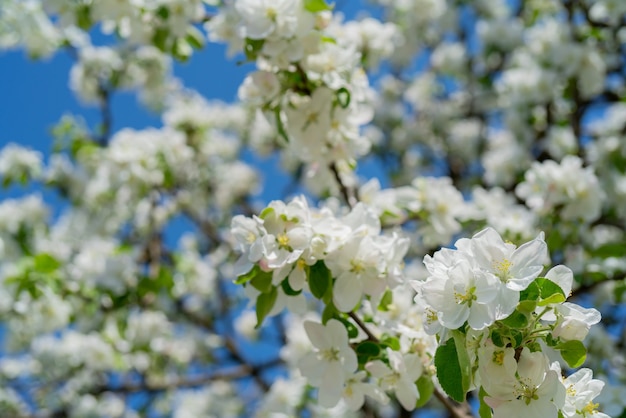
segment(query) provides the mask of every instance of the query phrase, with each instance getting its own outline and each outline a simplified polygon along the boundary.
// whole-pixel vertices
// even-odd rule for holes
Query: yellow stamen
[[[280,233],[276,238],[278,243],[280,247],[287,247],[289,244],[289,240],[288,236],[284,233]]]
[[[504,361],[504,351],[498,350],[500,351],[494,351],[492,358],[492,361],[497,364],[499,365],[503,365]]]
[[[514,264],[510,260],[506,259],[501,260],[503,261],[493,261],[493,267],[496,272],[496,274],[500,279],[501,281],[506,282],[510,279],[510,270]]]
[[[585,407],[584,407],[582,412],[585,414],[593,415],[597,410],[599,408],[599,404],[595,403],[595,404],[590,401]]]

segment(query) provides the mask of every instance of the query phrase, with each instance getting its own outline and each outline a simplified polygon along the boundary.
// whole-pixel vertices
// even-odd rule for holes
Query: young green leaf
[[[381,351],[379,344],[375,343],[371,341],[363,341],[356,347],[355,351],[357,355],[359,364],[364,364],[372,359],[377,357],[380,355]]]
[[[381,339],[380,343],[382,347],[383,346],[388,347],[395,351],[399,351],[400,349],[400,343],[398,338],[390,336],[386,336],[382,338]]]
[[[309,287],[313,296],[321,300],[332,285],[332,278],[330,270],[325,266],[324,262],[320,260],[310,267],[308,277],[309,283]]]
[[[463,387],[463,377],[454,338],[451,338],[437,348],[435,356],[435,366],[437,370],[437,377],[443,389],[450,397],[458,402],[464,402],[466,393]]]
[[[263,271],[259,268],[254,276],[250,281],[251,285],[262,293],[267,293],[272,290],[273,286],[272,285],[272,273]]]
[[[511,328],[525,328],[528,324],[528,320],[527,316],[523,313],[516,310],[506,318],[500,321],[503,324]]]
[[[233,283],[239,285],[245,284],[257,275],[260,269],[258,265],[255,265],[250,271],[241,275],[236,279],[235,279]]]
[[[422,374],[416,383],[417,389],[418,387],[419,397],[415,408],[420,408],[426,404],[431,398],[434,391],[434,385],[432,381],[431,377],[426,374]]]
[[[492,418],[492,412],[490,407],[485,403],[484,398],[488,395],[487,393],[481,385],[479,392],[479,410],[478,410],[480,418]]]
[[[33,259],[34,264],[32,269],[36,272],[45,274],[47,273],[51,273],[55,271],[61,266],[60,262],[50,255],[45,253],[37,254]]]
[[[380,302],[378,306],[378,310],[381,311],[388,311],[388,306],[393,303],[393,295],[392,293],[388,288],[383,295]]]
[[[289,283],[289,280],[290,279],[286,278],[281,282],[281,286],[284,292],[287,296],[295,296],[299,295],[302,291],[301,289],[297,291],[292,288]]]
[[[337,317],[338,313],[338,312],[334,305],[332,302],[328,303],[322,313],[322,324],[326,324],[330,319],[335,318]]]
[[[327,4],[324,0],[305,0],[304,3],[305,10],[306,10],[312,13],[315,13],[323,11],[332,10],[332,6]]]
[[[472,376],[471,367],[471,363],[466,347],[466,337],[464,333],[457,331],[452,331],[452,335],[454,339],[457,350],[457,355],[462,375],[462,387],[464,392],[468,391],[471,384]]]
[[[586,358],[586,349],[582,342],[577,340],[571,340],[556,345],[555,348],[560,351],[561,355],[570,367],[575,368],[580,367],[584,362]]]
[[[540,292],[540,296],[542,300],[545,300],[556,295],[563,297],[563,300],[565,300],[565,295],[562,289],[559,285],[552,281],[546,278],[540,278],[535,279],[535,283],[539,286]]]
[[[351,99],[351,95],[348,89],[344,87],[342,87],[336,91],[336,95],[337,101],[340,107],[344,109],[345,109],[349,106]]]
[[[536,281],[534,281],[530,283],[530,284],[527,288],[520,293],[520,301],[535,301],[539,299],[540,297],[540,290],[539,286]]]
[[[267,316],[274,306],[277,296],[277,288],[273,286],[269,292],[263,293],[258,296],[256,304],[256,308],[257,324],[255,328],[259,328],[261,326],[264,319]]]

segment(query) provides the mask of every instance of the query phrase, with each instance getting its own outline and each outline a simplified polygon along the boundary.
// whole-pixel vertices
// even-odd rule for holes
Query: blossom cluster
[[[547,247],[542,236],[519,246],[504,242],[495,230],[488,228],[468,239],[464,237],[455,243],[456,250],[443,249],[423,260],[430,275],[424,282],[413,282],[417,291],[416,302],[423,307],[425,332],[440,335],[445,343],[436,350],[435,364],[445,361],[458,361],[466,378],[464,389],[479,388],[484,392],[484,402],[493,409],[493,417],[530,416],[556,417],[559,413],[566,417],[591,416],[606,417],[591,400],[600,393],[603,382],[591,379],[591,371],[583,368],[563,381],[559,362],[551,363],[549,353],[571,367],[580,366],[586,357],[582,342],[592,326],[600,321],[600,314],[595,308],[587,308],[565,301],[571,292],[573,281],[572,270],[562,265],[553,267],[543,277],[539,277],[548,261]],[[451,396],[458,390],[446,376],[440,375],[440,383]],[[451,359],[446,347],[451,344],[457,354],[460,349],[468,352]],[[574,383],[584,377],[590,385],[585,392]]]
[[[273,2],[247,0],[228,3],[207,25],[210,39],[228,42],[232,51],[242,50],[248,59],[256,61],[257,70],[246,77],[239,90],[239,99],[262,112],[279,133],[289,156],[309,165],[312,176],[332,163],[345,162],[352,164],[369,151],[372,142],[360,132],[360,127],[369,122],[372,116],[371,101],[372,91],[360,62],[374,63],[389,53],[397,34],[394,25],[381,23],[373,19],[345,24],[332,19],[331,8],[323,2],[292,0]],[[231,30],[235,24],[238,30]]]
[[[312,291],[318,298],[323,296],[329,284],[327,274],[337,278],[332,287],[332,303],[341,312],[351,312],[365,294],[374,300],[379,300],[387,287],[394,287],[402,282],[401,263],[409,244],[409,240],[396,233],[381,236],[380,221],[373,210],[361,203],[343,216],[336,216],[328,206],[318,210],[310,209],[304,197],[298,197],[286,204],[280,201],[274,201],[257,216],[251,218],[240,215],[233,218],[231,229],[238,247],[243,253],[238,262],[237,274],[242,275],[248,280],[254,279],[257,273],[271,274],[271,286],[276,288],[280,298],[288,293],[299,295],[303,289]],[[250,273],[254,264],[259,270],[252,270],[252,276],[244,276]],[[285,305],[281,304],[279,309],[272,309],[276,314]]]

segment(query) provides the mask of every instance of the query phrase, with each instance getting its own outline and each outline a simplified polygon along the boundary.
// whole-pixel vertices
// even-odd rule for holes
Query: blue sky
[[[23,50],[0,51],[0,147],[12,142],[37,149],[47,156],[52,148],[51,128],[67,113],[82,116],[93,129],[101,121],[98,107],[84,105],[73,94],[69,88],[69,74],[74,59],[63,49],[47,59],[31,60]],[[187,87],[195,89],[208,99],[218,99],[229,103],[236,100],[237,90],[245,75],[254,69],[253,65],[236,65],[240,57],[227,60],[225,45],[207,43],[204,49],[196,52],[188,63],[175,63],[174,73]],[[131,92],[116,92],[112,97],[113,132],[125,127],[140,129],[150,126],[161,126],[160,115],[143,108],[138,102],[136,95]],[[280,198],[289,180],[278,172],[278,159],[274,157],[267,160],[255,160],[267,179],[271,178],[273,187],[263,193],[262,198],[268,200]],[[366,12],[380,17],[380,9],[367,4],[366,0],[336,0],[336,8],[350,18]],[[12,189],[8,195],[15,195]],[[0,196],[8,194],[0,192]]]
[[[51,147],[49,130],[66,112],[82,115],[90,123],[96,123],[100,120],[97,107],[83,106],[68,88],[69,72],[74,60],[66,52],[60,51],[50,58],[36,61],[31,60],[22,50],[0,52],[0,146],[14,141],[47,152]],[[183,80],[186,86],[197,90],[207,98],[230,102],[236,99],[237,88],[252,66],[237,66],[236,59],[227,60],[224,45],[208,44],[203,50],[196,52],[189,63],[177,63],[174,70],[176,76]],[[144,109],[138,104],[135,95],[131,93],[115,93],[112,103],[114,131],[124,127],[141,128],[160,124],[159,116]],[[365,0],[339,0],[336,6],[348,16],[353,16],[363,9],[374,10],[371,6],[364,7]]]

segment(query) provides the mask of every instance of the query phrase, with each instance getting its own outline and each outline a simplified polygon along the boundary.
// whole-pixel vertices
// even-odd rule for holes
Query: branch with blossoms
[[[312,210],[301,197],[286,204],[273,202],[255,218],[235,217],[231,228],[243,254],[239,261],[242,271],[237,283],[254,289],[258,324],[291,303],[287,299],[302,299],[305,293],[324,304],[321,323],[305,321],[304,326],[314,350],[300,361],[300,371],[317,390],[320,405],[332,407],[342,399],[353,409],[361,409],[365,394],[379,402],[388,402],[386,393],[392,393],[405,409],[412,410],[428,401],[437,387],[457,402],[464,402],[469,391],[477,391],[483,416],[490,410],[497,417],[512,414],[545,416],[570,415],[571,405],[587,404],[590,412],[602,416],[591,401],[600,391],[581,395],[566,391],[569,380],[562,380],[559,362],[549,362],[546,350],[554,353],[571,367],[579,367],[585,360],[586,350],[582,342],[591,326],[599,322],[600,313],[566,301],[573,285],[573,274],[566,266],[556,266],[541,276],[549,256],[543,236],[519,246],[504,242],[497,232],[489,228],[468,239],[457,240],[455,250],[443,249],[423,259],[430,276],[424,282],[410,282],[416,290],[416,312],[421,312],[423,330],[412,330],[419,338],[402,339],[402,328],[387,327],[378,312],[385,312],[393,302],[392,290],[404,282],[398,263],[406,253],[408,241],[396,235],[380,235],[380,224],[374,213],[361,203],[340,219],[325,211]],[[377,336],[359,317],[363,297],[372,308],[368,313],[370,323],[377,328]],[[437,336],[430,344],[435,350],[419,352],[415,347],[429,340],[430,336]],[[462,413],[446,401],[445,406],[458,416]],[[434,365],[436,380],[425,372]],[[595,386],[601,387],[600,381],[593,380]],[[589,373],[588,368],[577,373]]]
[[[22,46],[33,56],[46,56],[63,47],[76,52],[69,85],[83,103],[99,106],[103,126],[91,130],[77,118],[65,118],[54,130],[57,144],[47,166],[38,154],[13,145],[0,152],[0,174],[5,186],[38,182],[58,191],[68,206],[58,211],[34,196],[0,202],[0,309],[10,347],[0,361],[0,411],[11,416],[240,416],[412,416],[414,410],[439,408],[454,418],[522,417],[599,418],[624,414],[619,383],[623,378],[623,321],[617,307],[626,294],[624,182],[626,117],[623,82],[625,5],[609,0],[535,2],[429,0],[375,1],[388,22],[365,16],[353,22],[324,0],[182,0],[141,2],[3,1],[0,17],[0,48]],[[205,44],[205,38],[226,43],[229,51],[254,69],[238,88],[242,106],[210,103],[172,77],[172,60],[187,61]],[[161,128],[113,130],[109,98],[119,90],[136,90],[141,103],[162,114]],[[293,180],[280,200],[257,205],[260,174],[249,165],[249,150],[264,156],[275,153]],[[380,179],[362,180],[363,161],[382,166]],[[368,75],[381,71],[372,86]]]

